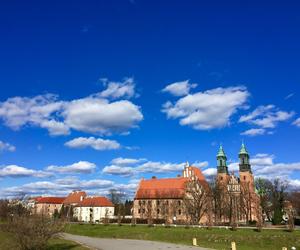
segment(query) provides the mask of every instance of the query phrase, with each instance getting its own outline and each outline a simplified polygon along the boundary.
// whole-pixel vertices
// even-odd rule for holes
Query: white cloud
[[[101,99],[94,97],[88,97],[86,98],[80,99],[72,101],[68,104],[63,112],[66,124],[73,129],[94,134],[107,135],[107,134],[128,132],[126,131],[137,126],[136,124],[142,120],[143,116],[138,106],[135,105],[129,101],[125,100],[118,101],[110,103],[107,99]]]
[[[134,175],[136,172],[136,170],[132,167],[121,166],[115,165],[108,165],[110,166],[105,166],[102,171],[102,173],[113,175],[128,176]]]
[[[21,177],[38,177],[42,178],[44,177],[48,177],[52,175],[48,172],[41,171],[37,170],[30,169],[23,167],[15,165],[8,165],[1,168],[0,169],[0,177],[16,177],[14,178]]]
[[[76,178],[72,177],[68,177],[64,179],[58,179],[51,181],[42,181],[27,183],[23,185],[19,186],[15,186],[4,188],[0,190],[0,197],[4,198],[15,197],[26,195],[40,195],[65,196],[74,190],[84,190],[89,192],[93,192],[97,193],[98,191],[102,195],[108,192],[106,191],[114,186],[114,182],[109,180],[98,179],[90,180],[80,180]]]
[[[123,82],[118,82],[108,81],[108,79],[100,79],[107,88],[103,91],[99,93],[99,96],[105,98],[110,98],[115,99],[123,97],[124,98],[130,98],[134,96],[135,96],[135,86],[134,79],[132,78],[125,78]]]
[[[202,173],[208,178],[209,178],[216,175],[217,173],[217,168],[208,168],[202,171]]]
[[[57,100],[58,96],[51,94],[47,94],[45,95],[39,95],[32,98],[24,97],[15,97],[7,99],[5,102],[0,103],[0,118],[3,118],[4,124],[12,129],[17,130],[26,124],[34,126],[38,126],[43,127],[49,129],[49,134],[53,133],[55,135],[68,134],[69,130],[66,128],[63,129],[59,121],[55,120],[55,113],[60,111],[65,103]]]
[[[163,105],[162,112],[166,113],[168,118],[172,118],[174,119],[179,118],[182,126],[188,125],[198,130],[208,130],[216,128],[220,128],[229,125],[231,116],[239,109],[244,107],[246,101],[249,95],[249,93],[245,87],[238,87],[218,88],[192,94],[186,96],[181,98],[174,104],[169,101]]]
[[[167,92],[175,96],[183,96],[189,94],[190,90],[197,87],[197,84],[193,84],[189,83],[189,80],[185,80],[187,81],[176,82],[166,86],[162,91],[163,92]]]
[[[142,164],[138,166],[137,171],[139,172],[148,173],[146,172],[157,173],[174,172],[181,171],[183,170],[185,163],[177,163],[159,162],[155,162],[149,161],[147,162]]]
[[[294,125],[300,128],[300,118],[296,119],[293,123],[293,125]]]
[[[97,93],[84,98],[67,101],[59,101],[58,96],[51,94],[39,95],[31,98],[27,97],[16,97],[10,98],[3,102],[0,102],[0,119],[2,119],[5,125],[12,129],[17,130],[25,126],[33,126],[47,129],[50,135],[65,135],[69,134],[71,129],[93,134],[102,135],[106,135],[116,133],[126,133],[129,129],[137,127],[138,123],[143,120],[143,116],[138,106],[127,100],[110,101],[102,96],[108,97],[112,94],[106,94],[111,85],[108,84],[108,89],[103,92]],[[134,88],[133,80],[129,78],[119,87],[116,95],[120,97],[128,97],[134,94],[134,89],[130,90],[130,86]]]
[[[276,127],[279,122],[287,121],[289,119],[295,114],[294,112],[290,112],[282,111],[277,108],[273,105],[269,105],[265,106],[260,106],[250,113],[246,115],[241,116],[239,120],[240,123],[244,122],[253,125],[257,126],[260,128],[253,129],[248,130],[241,134],[253,136],[256,135],[261,135],[266,133],[267,129],[271,129]],[[268,130],[268,134],[272,134],[273,132]]]
[[[158,162],[149,161],[145,159],[118,158],[111,160],[112,164],[104,167],[102,171],[103,173],[107,174],[125,176],[131,176],[136,175],[142,173],[158,173],[179,172],[183,170],[185,163],[176,163],[162,162],[156,161]]]
[[[253,128],[248,130],[247,130],[241,133],[241,135],[252,136],[262,135],[266,133],[266,130],[262,128]]]
[[[116,158],[111,161],[112,164],[117,165],[132,165],[142,162],[147,160],[143,158],[138,159],[130,158],[126,158],[118,157],[120,158]]]
[[[85,148],[90,147],[96,150],[108,150],[119,149],[121,146],[117,141],[113,140],[104,139],[92,137],[87,138],[85,137],[79,137],[65,143],[65,146],[72,148]]]
[[[208,161],[205,161],[201,162],[197,161],[195,162],[191,165],[199,168],[203,168],[208,166]]]
[[[5,151],[14,152],[16,149],[16,147],[8,143],[1,141],[0,142],[0,153],[1,151]]]
[[[58,166],[52,165],[47,167],[47,171],[51,171],[61,173],[91,173],[95,170],[96,166],[95,164],[87,161],[80,161],[70,165],[62,166]]]

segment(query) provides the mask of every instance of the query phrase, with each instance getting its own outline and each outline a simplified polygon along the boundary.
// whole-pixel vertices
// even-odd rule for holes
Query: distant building
[[[75,206],[73,211],[74,211],[73,217],[77,219],[78,221],[87,222],[99,222],[104,218],[109,218],[113,217],[114,213],[114,206],[110,200],[109,200],[105,197],[96,197],[90,196],[92,197],[87,197],[80,202]]]
[[[150,216],[153,219],[164,219],[168,222],[183,221],[186,219],[186,215],[185,208],[183,202],[184,197],[186,192],[186,185],[188,181],[193,180],[198,180],[201,184],[207,185],[205,178],[200,169],[195,167],[191,166],[187,163],[183,171],[181,176],[174,178],[158,179],[155,177],[149,180],[141,180],[135,195],[133,209],[133,214],[135,218],[145,219],[149,219]]]
[[[35,213],[40,214],[51,216],[55,213],[55,209],[58,213],[60,211],[63,204],[63,202],[65,199],[65,197],[39,197],[36,202],[35,205],[34,209]]]
[[[74,206],[81,202],[82,201],[84,200],[87,195],[85,191],[72,191],[66,198],[63,203],[65,207],[66,206]]]

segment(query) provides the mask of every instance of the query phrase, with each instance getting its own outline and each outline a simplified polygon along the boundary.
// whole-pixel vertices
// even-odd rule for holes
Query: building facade
[[[239,175],[235,177],[234,173],[228,173],[227,157],[221,145],[217,157],[217,167],[216,188],[218,193],[217,198],[215,201],[215,221],[218,223],[247,223],[251,221],[257,221],[260,217],[261,209],[259,203],[259,198],[255,191],[255,185],[250,163],[250,156],[243,142],[238,155],[239,159]]]
[[[40,197],[36,202],[34,208],[34,213],[39,214],[50,216],[53,216],[55,212],[59,213],[62,207],[63,203],[63,202],[65,199],[65,197]]]
[[[192,223],[209,224],[240,224],[258,220],[260,215],[259,197],[255,192],[254,176],[253,176],[249,159],[250,157],[244,144],[243,143],[238,155],[239,159],[239,175],[237,176],[228,172],[227,157],[221,145],[217,155],[217,175],[212,186],[208,184],[200,169],[186,164],[181,176],[174,178],[158,179],[154,177],[149,180],[141,180],[135,195],[133,209],[133,217],[143,219],[164,219],[166,222],[187,221],[190,214],[198,214],[196,217],[201,219]],[[193,186],[192,190],[188,187],[190,183],[197,181],[197,186]],[[204,191],[207,195],[202,195]]]
[[[205,178],[200,169],[191,166],[187,163],[182,173],[182,175],[175,178],[158,179],[155,177],[149,180],[142,179],[139,184],[134,200],[133,207],[133,214],[134,218],[152,220],[162,219],[167,223],[173,223],[185,221],[187,219],[186,206],[184,205],[187,185],[188,181],[198,181],[203,184],[207,184]]]
[[[105,197],[87,197],[84,199],[74,207],[74,213],[73,215],[76,220],[83,222],[88,222],[92,223],[99,222],[103,219],[106,218],[112,218],[114,215],[114,206],[110,200],[109,200]]]

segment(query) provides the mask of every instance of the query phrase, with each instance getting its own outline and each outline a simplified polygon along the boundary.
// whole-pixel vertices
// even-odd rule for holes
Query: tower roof
[[[225,153],[221,144],[218,152],[217,157],[226,157]]]
[[[241,148],[239,154],[239,155],[242,154],[247,154],[248,156],[248,153],[244,143],[242,143]]]

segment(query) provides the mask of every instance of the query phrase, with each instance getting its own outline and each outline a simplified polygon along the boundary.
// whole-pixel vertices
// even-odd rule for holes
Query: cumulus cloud
[[[62,101],[58,100],[58,96],[51,94],[39,95],[31,98],[27,97],[16,97],[10,98],[3,102],[0,102],[0,119],[2,119],[5,125],[12,129],[17,130],[25,126],[34,126],[44,128],[48,130],[49,134],[54,136],[61,135],[66,135],[70,133],[71,129],[98,135],[106,135],[116,133],[127,133],[129,129],[137,127],[139,122],[144,119],[140,109],[140,107],[127,100],[110,101],[104,97],[112,97],[108,90],[112,88],[108,83],[108,88],[102,92],[91,95],[84,98],[67,101]],[[121,84],[116,92],[118,97],[130,97],[134,92],[130,87],[134,86],[133,80],[129,78],[125,82]]]
[[[129,167],[116,165],[108,165],[103,168],[102,173],[113,175],[128,176],[130,176],[136,173],[134,168],[133,167]]]
[[[61,173],[91,173],[95,170],[96,166],[95,164],[87,161],[80,161],[69,165],[64,166],[60,166],[52,165],[47,167],[47,171],[49,171]]]
[[[100,79],[105,87],[106,87],[106,89],[99,93],[99,96],[104,98],[108,98],[117,99],[122,97],[123,98],[130,98],[135,96],[135,86],[134,79],[132,78],[125,78],[124,81],[120,82],[109,81],[108,79],[104,78],[105,79]]]
[[[84,180],[80,180],[77,178],[72,177],[68,177],[63,179],[58,179],[51,181],[43,181],[33,182],[27,183],[23,185],[4,188],[0,191],[0,196],[5,198],[22,196],[25,195],[44,195],[61,196],[65,196],[74,190],[84,190],[90,192],[95,192],[95,193],[100,191],[101,195],[108,192],[107,190],[114,187],[114,182],[109,180],[102,179]]]
[[[294,125],[300,128],[300,118],[296,119],[293,123],[293,125]]]
[[[242,135],[251,136],[264,135],[266,133],[266,129],[260,128],[252,128],[254,129],[250,129],[245,131],[240,134]]]
[[[125,158],[119,157],[114,159],[110,162],[113,164],[118,165],[132,165],[142,162],[147,160],[143,158],[136,159],[132,158]]]
[[[260,127],[258,128],[246,131],[241,134],[245,135],[251,135],[249,136],[260,135],[267,133],[267,129],[272,129],[276,127],[279,122],[281,122],[289,120],[296,113],[292,112],[288,112],[280,110],[273,105],[269,105],[265,106],[260,106],[254,110],[250,113],[246,115],[241,116],[239,120],[240,123],[246,123]]]
[[[62,128],[59,121],[55,120],[55,113],[60,111],[65,103],[57,100],[59,96],[51,94],[46,94],[44,95],[39,95],[32,98],[26,97],[16,97],[10,98],[5,101],[0,103],[0,117],[4,122],[4,124],[14,130],[19,130],[23,126],[27,124],[33,126],[38,126],[43,127],[48,129],[50,134],[56,135],[67,134],[70,132],[67,128]]]
[[[121,146],[118,142],[114,140],[104,139],[92,137],[87,138],[85,137],[79,137],[65,143],[65,146],[72,148],[85,148],[90,147],[96,150],[102,151],[103,150],[108,150],[119,149]]]
[[[15,178],[22,177],[40,177],[40,178],[44,177],[48,177],[52,175],[51,173],[43,171],[30,169],[23,167],[15,165],[8,165],[1,168],[0,169],[0,177],[11,177]]]
[[[210,178],[216,175],[217,173],[217,168],[208,168],[202,171],[202,173],[208,178]]]
[[[15,146],[10,144],[11,143],[4,142],[0,140],[0,152],[3,151],[13,152],[17,149],[16,148]]]
[[[137,123],[143,119],[143,115],[140,111],[139,107],[130,102],[131,101],[123,100],[114,102],[110,102],[105,99],[101,99],[94,97],[88,97],[86,98],[72,101],[68,104],[63,112],[63,115],[65,119],[65,123],[70,127],[74,129],[79,131],[86,132],[94,134],[107,135],[114,133],[122,133],[127,131],[132,128],[137,127]]]
[[[184,169],[185,163],[174,163],[159,161],[151,161],[142,158],[138,159],[126,158],[116,158],[111,161],[111,165],[105,166],[102,171],[103,173],[107,174],[125,176],[130,176],[137,175],[143,173],[163,173],[176,172],[180,172]],[[196,162],[194,166],[201,167],[206,167],[209,163],[205,161],[206,162]]]
[[[197,87],[197,84],[193,84],[189,83],[189,80],[185,80],[187,81],[176,82],[166,86],[162,91],[163,92],[167,92],[175,96],[183,96],[189,94],[190,90]]]
[[[198,130],[208,130],[216,128],[220,128],[229,125],[231,116],[240,108],[243,108],[247,100],[249,93],[245,87],[239,86],[240,87],[217,88],[188,95],[179,99],[177,102],[173,103],[169,101],[164,104],[162,110],[166,114],[168,118],[179,119],[180,125],[184,126],[188,125]]]

